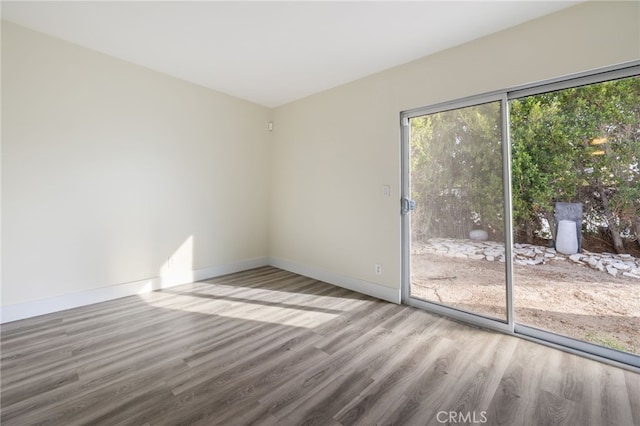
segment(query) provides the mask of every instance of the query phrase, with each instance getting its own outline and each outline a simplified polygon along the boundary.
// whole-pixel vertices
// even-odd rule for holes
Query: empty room
[[[63,2],[1,1],[1,163],[0,422],[4,425],[599,425],[640,425],[640,1],[197,2]]]

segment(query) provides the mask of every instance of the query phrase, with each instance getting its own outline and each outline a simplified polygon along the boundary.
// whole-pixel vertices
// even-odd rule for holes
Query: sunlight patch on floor
[[[222,298],[216,300],[214,295],[209,298],[193,295],[173,294],[169,297],[159,298],[153,295],[165,295],[166,293],[162,292],[140,295],[148,305],[166,309],[177,310],[199,314],[220,316],[248,321],[254,321],[299,327],[314,328],[334,319],[343,312],[335,309],[329,305],[325,308],[302,305],[298,306],[294,305],[286,306],[287,302],[273,302],[279,306],[271,306],[260,300],[232,301]]]

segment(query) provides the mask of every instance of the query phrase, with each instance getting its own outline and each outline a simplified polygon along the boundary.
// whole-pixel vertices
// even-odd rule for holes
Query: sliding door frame
[[[410,297],[411,275],[411,212],[401,214],[402,240],[402,303],[481,327],[502,332],[557,348],[562,350],[636,371],[640,370],[640,356],[611,349],[547,331],[516,323],[513,293],[513,228],[512,223],[511,152],[509,101],[529,96],[612,80],[640,75],[640,60],[622,64],[480,95],[401,112],[400,116],[401,132],[401,195],[403,199],[410,199],[410,118],[497,101],[501,102],[503,186],[505,217],[505,260],[506,306],[507,318],[506,322],[474,314],[439,304]]]
[[[511,209],[510,158],[510,149],[508,141],[508,121],[503,118],[509,116],[505,114],[508,104],[508,100],[505,92],[495,92],[488,94],[466,98],[458,101],[443,103],[427,107],[412,110],[401,113],[402,137],[401,159],[402,163],[402,197],[409,200],[411,196],[410,167],[410,119],[422,116],[496,102],[500,102],[503,189],[505,246],[505,297],[506,321],[483,316],[447,306],[410,297],[411,265],[410,247],[411,243],[411,213],[402,215],[402,256],[403,260],[402,303],[423,309],[486,328],[512,333],[514,332],[513,296],[512,287],[508,281],[512,275],[512,230],[510,213]]]

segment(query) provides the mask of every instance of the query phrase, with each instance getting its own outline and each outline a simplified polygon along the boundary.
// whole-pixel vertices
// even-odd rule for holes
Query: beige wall
[[[172,270],[202,269],[267,256],[268,149],[270,110],[7,23],[2,25],[2,305],[11,305],[160,276],[168,258],[175,254]]]
[[[401,111],[633,60],[640,59],[640,2],[599,2],[582,4],[560,12],[284,106],[274,110],[275,140],[271,155],[270,257],[395,289],[399,289],[401,274],[401,231],[399,209],[400,185],[400,148],[399,115]],[[391,184],[391,198],[382,198],[382,184]],[[382,263],[384,275],[374,275],[374,263]]]

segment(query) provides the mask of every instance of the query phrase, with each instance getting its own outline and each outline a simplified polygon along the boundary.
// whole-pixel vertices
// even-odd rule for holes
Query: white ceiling
[[[17,24],[216,90],[270,107],[274,107],[425,56],[574,5],[578,1],[527,1],[319,2],[205,2],[178,2],[156,1],[134,2],[2,2],[2,18]]]

